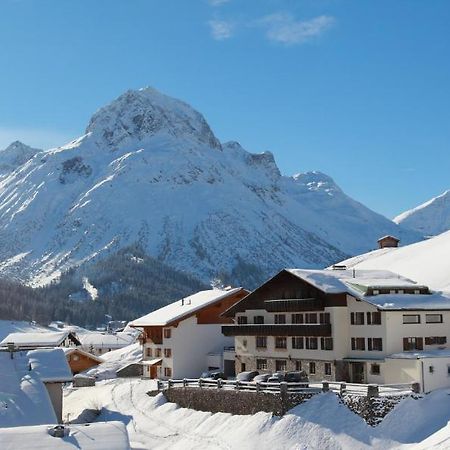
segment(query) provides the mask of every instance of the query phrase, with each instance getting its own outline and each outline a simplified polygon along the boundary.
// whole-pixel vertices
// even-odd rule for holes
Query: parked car
[[[286,382],[307,383],[309,381],[308,376],[306,372],[302,370],[302,371],[295,372],[295,371],[286,373],[284,379],[285,383]]]
[[[217,379],[227,380],[227,376],[222,372],[218,371],[208,371],[202,373],[201,378],[204,379],[219,380]]]
[[[285,372],[275,372],[268,378],[267,382],[272,383],[281,383],[285,378]]]
[[[259,373],[258,371],[246,371],[238,374],[236,378],[237,381],[246,382],[252,381]]]
[[[255,382],[263,383],[267,382],[271,375],[270,373],[266,373],[264,374],[260,374],[254,377],[252,381]]]

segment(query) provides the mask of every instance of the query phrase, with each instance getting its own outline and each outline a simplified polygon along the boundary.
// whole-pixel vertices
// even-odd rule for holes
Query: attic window
[[[374,289],[373,291],[373,295],[378,295],[379,294],[379,290],[378,289]]]

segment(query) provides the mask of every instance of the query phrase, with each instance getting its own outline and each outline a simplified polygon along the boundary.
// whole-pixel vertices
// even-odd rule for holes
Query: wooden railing
[[[420,386],[418,383],[406,384],[389,384],[384,385],[370,384],[361,384],[341,382],[325,381],[319,382],[249,382],[234,380],[215,380],[200,378],[198,379],[186,379],[162,381],[158,379],[158,390],[177,388],[200,388],[229,389],[256,392],[267,392],[285,394],[292,393],[315,394],[330,391],[343,395],[347,394],[367,397],[390,396],[406,395],[420,392]]]

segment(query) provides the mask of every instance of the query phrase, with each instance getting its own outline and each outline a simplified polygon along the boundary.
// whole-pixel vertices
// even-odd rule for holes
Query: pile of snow
[[[355,257],[341,262],[340,264],[347,266],[347,268],[364,269],[372,269],[389,270],[411,279],[421,284],[426,285],[435,290],[450,292],[450,280],[449,276],[450,272],[450,230],[430,239],[406,246],[392,249],[387,252],[372,252]]]
[[[142,359],[142,346],[138,343],[137,343],[103,354],[102,357],[103,362],[98,366],[92,368],[84,372],[86,375],[93,376],[98,380],[112,379],[116,377],[116,371],[129,364],[140,362]]]
[[[406,227],[417,231],[428,236],[436,235],[444,232],[450,229],[450,190],[447,190],[442,194],[408,211],[404,212],[393,219],[395,223],[400,224]]]
[[[150,397],[145,393],[155,388],[155,380],[130,380],[118,379],[100,382],[97,386],[67,391],[65,395],[65,414],[70,413],[70,417],[77,417],[84,409],[92,407],[93,403],[103,408],[98,420],[117,420],[126,422],[132,448],[213,450],[218,449],[267,450],[277,448],[309,450],[376,449],[401,449],[422,448],[420,442],[429,438],[429,448],[438,449],[441,442],[449,439],[444,428],[450,419],[448,391],[437,391],[419,400],[406,400],[390,413],[380,427],[372,428],[340,402],[334,393],[320,394],[298,406],[280,419],[264,412],[249,416],[235,416],[223,413],[214,414],[186,409],[165,401],[163,396]]]
[[[127,433],[124,424],[119,422],[110,422],[108,423],[102,423],[78,425],[72,425],[66,428],[64,437],[56,437],[52,435],[53,426],[43,425],[0,429],[0,440],[2,450],[73,450],[81,449],[86,450],[128,450],[130,447]]]
[[[34,322],[4,320],[0,320],[0,342],[10,334],[18,332],[31,332],[35,333],[40,332],[47,332],[50,330]]]

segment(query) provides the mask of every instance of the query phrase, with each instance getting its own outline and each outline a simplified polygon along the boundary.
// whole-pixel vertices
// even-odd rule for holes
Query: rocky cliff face
[[[330,177],[319,172],[300,174],[293,177],[282,176],[271,153],[254,154],[246,151],[236,142],[220,143],[201,114],[184,103],[149,88],[136,91],[129,91],[94,114],[83,136],[62,147],[35,154],[0,179],[0,273],[13,275],[38,285],[56,278],[61,271],[136,243],[152,256],[176,269],[191,273],[205,281],[220,275],[229,275],[239,267],[249,267],[267,276],[283,267],[323,267],[350,254],[360,253],[373,247],[378,237],[385,234],[397,234],[405,241],[418,239],[417,233],[407,231],[346,196]]]

